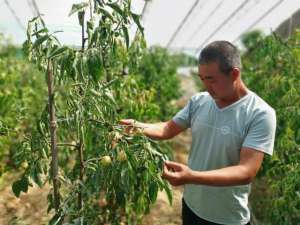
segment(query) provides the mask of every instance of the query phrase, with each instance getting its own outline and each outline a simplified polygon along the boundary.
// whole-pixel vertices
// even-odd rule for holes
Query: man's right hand
[[[133,119],[123,119],[119,121],[120,124],[125,126],[125,131],[127,134],[131,134],[137,132],[142,132],[142,128],[141,123],[140,123],[137,121]]]
[[[181,132],[185,129],[176,124],[173,120],[170,120],[166,122],[154,123],[153,124],[149,123],[142,123],[137,121],[133,119],[122,119],[121,121],[120,119],[120,124],[127,126],[125,130],[127,133],[131,134],[135,132],[141,132],[152,139],[163,140],[169,139],[175,136]]]
[[[124,125],[133,126],[133,125],[136,121],[133,119],[122,119],[121,121],[120,119],[120,124]]]

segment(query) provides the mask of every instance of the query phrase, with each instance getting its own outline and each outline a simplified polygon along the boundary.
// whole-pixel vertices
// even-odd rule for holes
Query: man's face
[[[200,64],[199,67],[199,76],[202,81],[205,88],[208,93],[216,100],[220,100],[228,98],[233,92],[233,80],[231,74],[226,75],[220,71],[219,66],[217,62],[213,62],[205,64]]]

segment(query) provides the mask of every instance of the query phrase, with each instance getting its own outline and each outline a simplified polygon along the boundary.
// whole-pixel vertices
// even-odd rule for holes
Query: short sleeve
[[[184,108],[179,111],[172,119],[175,123],[184,128],[190,128],[191,124],[191,112],[192,102],[191,98],[187,104],[186,104]]]
[[[274,146],[276,127],[276,115],[274,110],[272,109],[273,110],[268,110],[261,112],[255,116],[251,124],[250,125],[248,132],[245,138],[242,146],[252,148],[261,151],[270,155],[272,155]]]

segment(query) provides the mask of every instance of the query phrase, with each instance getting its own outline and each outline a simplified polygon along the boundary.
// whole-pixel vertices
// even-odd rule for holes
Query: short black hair
[[[241,60],[239,52],[236,46],[235,46],[231,43],[230,42],[221,40],[222,41],[215,41],[206,46],[201,52],[199,56],[199,64],[205,64],[213,62],[217,62],[219,65],[220,71],[224,73],[224,74],[228,74],[234,67],[241,69],[242,69]]]

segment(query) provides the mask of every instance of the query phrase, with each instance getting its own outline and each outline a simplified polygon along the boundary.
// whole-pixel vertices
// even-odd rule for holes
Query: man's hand
[[[175,136],[181,132],[185,130],[185,128],[183,128],[178,125],[172,120],[166,121],[168,122],[149,123],[145,123],[139,122],[133,119],[122,119],[121,121],[120,119],[120,124],[126,126],[125,132],[129,134],[134,134],[132,133],[140,132],[149,137],[156,140],[166,140],[171,138]]]
[[[254,149],[243,147],[240,154],[240,160],[239,164],[218,169],[206,171],[198,171],[189,169],[186,165],[173,162],[166,162],[165,164],[163,176],[165,178],[173,185],[191,184],[195,184],[215,186],[228,186],[243,185],[251,183],[255,177],[260,167],[264,157],[264,153],[260,151]]]
[[[119,123],[126,126],[125,128],[125,132],[128,134],[132,134],[138,132],[142,132],[142,129],[141,124],[136,121],[137,120],[131,119],[121,119]]]
[[[169,181],[170,184],[174,186],[177,186],[187,184],[191,180],[192,174],[192,170],[187,166],[183,164],[175,162],[167,161],[165,161],[164,165],[163,178],[164,178]]]
[[[136,123],[137,122],[133,119],[122,119],[121,121],[120,119],[120,124],[129,126],[133,126],[135,122]]]

